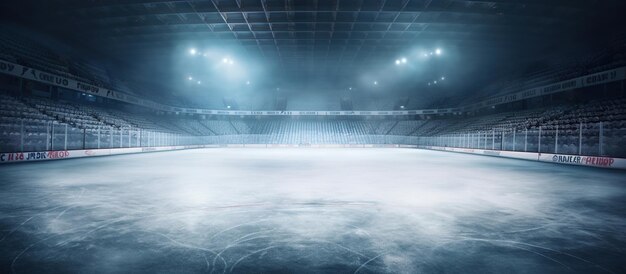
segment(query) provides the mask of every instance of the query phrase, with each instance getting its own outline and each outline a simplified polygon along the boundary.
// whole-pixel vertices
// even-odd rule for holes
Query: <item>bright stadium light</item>
[[[230,64],[230,65],[234,64],[234,60],[233,59],[228,57],[224,57],[222,60],[223,63],[226,64]]]
[[[232,107],[229,105],[228,104],[227,109],[230,109]]]
[[[195,48],[191,48],[189,51],[191,55],[195,55],[197,52]]]
[[[395,62],[396,65],[399,65],[400,64],[400,60],[396,59]]]
[[[201,84],[201,81],[197,81],[197,84]]]
[[[434,84],[437,84],[437,81],[435,79]]]
[[[192,79],[193,81],[193,77],[192,76],[188,76],[188,78],[187,79],[191,81]]]
[[[402,63],[407,63],[407,59],[403,57],[401,60]]]
[[[349,87],[349,90],[352,90],[352,87]]]
[[[442,54],[442,50],[438,48],[435,50],[436,55],[441,55]]]
[[[378,85],[378,82],[376,81],[372,82],[375,84],[373,85]]]
[[[445,78],[443,75],[441,78],[442,81],[446,79]]]
[[[250,85],[250,81],[246,81],[246,85]]]

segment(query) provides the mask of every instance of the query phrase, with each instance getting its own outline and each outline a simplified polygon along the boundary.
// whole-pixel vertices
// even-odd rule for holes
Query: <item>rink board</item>
[[[0,163],[28,162],[33,161],[40,161],[65,159],[89,157],[113,155],[117,155],[137,153],[155,152],[160,151],[168,151],[200,148],[219,147],[216,145],[199,145],[195,146],[173,146],[151,147],[122,148],[102,149],[74,150],[47,151],[31,152],[0,153]]]
[[[40,161],[102,156],[150,152],[205,148],[215,148],[219,147],[230,148],[376,148],[382,148],[415,147],[417,146],[405,146],[393,144],[326,144],[322,145],[318,144],[221,144],[217,145],[199,145],[177,146],[146,147],[124,148],[100,149],[74,150],[43,151],[27,152],[0,153],[0,164],[5,163]]]
[[[391,144],[225,144],[221,145],[205,145],[148,147],[127,148],[72,150],[29,152],[0,153],[0,164],[5,163],[39,161],[65,159],[137,153],[191,149],[224,147],[227,148],[415,148],[455,152],[517,159],[573,165],[618,169],[626,169],[626,159],[621,158],[594,156],[587,156],[526,152],[460,148]]]
[[[530,152],[504,151],[479,149],[445,147],[429,146],[418,146],[418,148],[442,151],[446,151],[482,155],[519,159],[544,162],[549,162],[561,164],[595,167],[618,169],[626,169],[626,159],[622,158],[595,156],[557,154]]]

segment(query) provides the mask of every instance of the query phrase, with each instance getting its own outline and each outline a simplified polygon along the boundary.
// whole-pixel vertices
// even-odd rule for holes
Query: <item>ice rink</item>
[[[626,273],[626,172],[433,151],[406,149],[236,149],[219,148],[101,157],[0,166],[0,272],[31,273],[108,273],[112,272],[167,273],[203,272],[209,273],[514,273]]]

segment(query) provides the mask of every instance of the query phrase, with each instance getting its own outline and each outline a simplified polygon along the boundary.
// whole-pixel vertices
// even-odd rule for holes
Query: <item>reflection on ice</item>
[[[39,272],[54,269],[63,272],[262,272],[285,270],[291,272],[378,272],[401,273],[430,272],[456,273],[471,270],[475,272],[625,272],[623,264],[626,225],[624,173],[513,160],[438,152],[401,149],[209,149],[4,166],[0,167],[4,179],[0,187],[0,254],[2,271]]]

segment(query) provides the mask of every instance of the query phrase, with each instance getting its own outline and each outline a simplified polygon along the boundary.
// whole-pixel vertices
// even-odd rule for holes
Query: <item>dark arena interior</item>
[[[0,273],[626,273],[626,0],[48,0],[2,0],[0,8]]]

